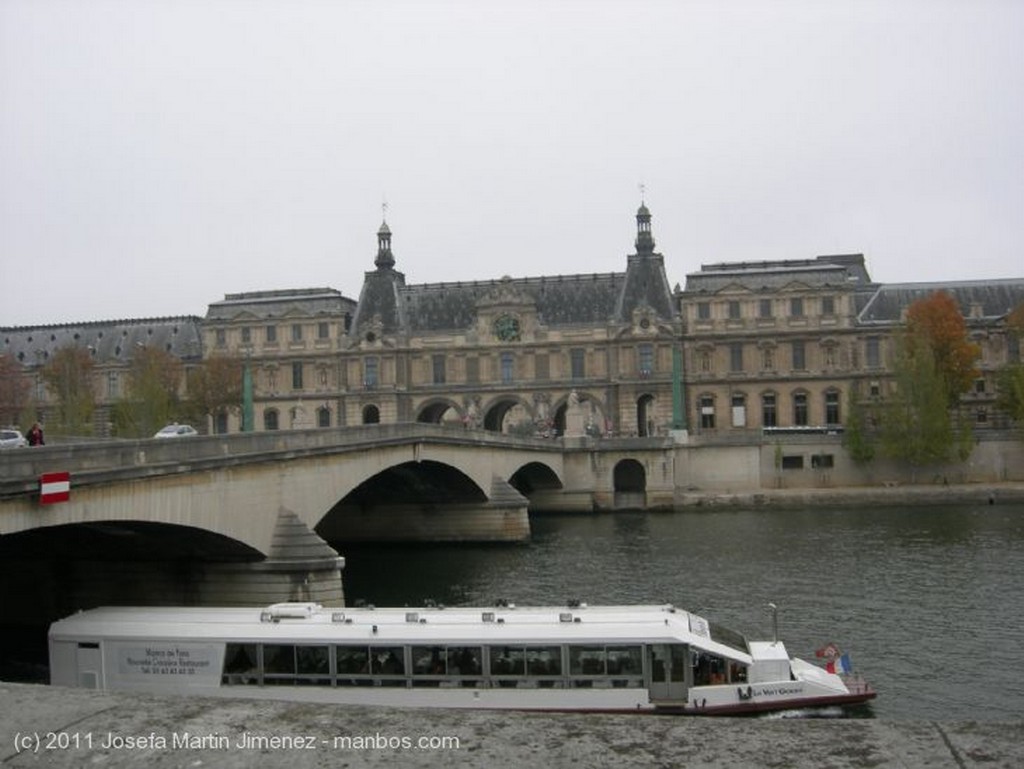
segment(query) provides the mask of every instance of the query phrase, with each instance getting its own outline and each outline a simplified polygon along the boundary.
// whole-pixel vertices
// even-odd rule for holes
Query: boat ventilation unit
[[[321,605],[316,603],[279,603],[270,606],[261,612],[260,617],[261,622],[278,622],[282,619],[308,619],[321,609]]]

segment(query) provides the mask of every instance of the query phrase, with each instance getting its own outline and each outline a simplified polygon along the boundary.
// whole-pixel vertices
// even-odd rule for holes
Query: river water
[[[344,574],[347,602],[361,600],[378,605],[418,605],[429,599],[449,605],[491,605],[500,597],[522,605],[559,603],[573,598],[596,603],[668,602],[695,611],[757,639],[771,639],[770,601],[779,606],[779,634],[791,655],[813,659],[815,649],[834,641],[880,693],[871,710],[876,717],[889,719],[992,720],[1022,717],[1024,702],[1024,505],[964,506],[822,510],[692,511],[579,515],[538,514],[532,517],[533,541],[525,545],[340,546],[348,561]]]

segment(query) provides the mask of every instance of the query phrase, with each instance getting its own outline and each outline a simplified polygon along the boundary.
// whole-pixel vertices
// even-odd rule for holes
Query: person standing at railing
[[[32,427],[28,432],[26,436],[29,446],[40,446],[45,445],[44,437],[42,429],[39,423],[35,422]]]

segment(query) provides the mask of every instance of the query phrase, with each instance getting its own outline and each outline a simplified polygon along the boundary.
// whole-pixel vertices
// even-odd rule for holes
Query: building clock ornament
[[[516,341],[520,339],[521,332],[519,320],[514,316],[506,313],[497,317],[493,324],[493,331],[498,340],[505,342]]]

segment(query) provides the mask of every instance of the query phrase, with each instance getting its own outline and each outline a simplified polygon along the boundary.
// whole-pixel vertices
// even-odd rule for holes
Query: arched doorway
[[[655,431],[653,403],[654,405],[654,397],[649,394],[643,394],[637,401],[636,407],[637,425],[636,430],[638,436],[644,437],[648,437],[653,435]]]
[[[646,509],[646,472],[644,466],[638,461],[634,459],[623,459],[616,464],[613,471],[614,503],[615,509]]]
[[[364,406],[362,413],[362,424],[378,424],[380,421],[380,415],[379,408],[375,405],[370,405]]]
[[[507,398],[502,398],[489,406],[484,416],[483,423],[484,429],[496,432],[523,434],[532,434],[535,428],[532,420],[532,416],[524,404],[517,399]]]
[[[417,422],[423,423],[446,424],[444,423],[454,424],[461,423],[463,419],[462,415],[455,405],[448,401],[439,401],[425,405],[420,411],[417,417]]]

